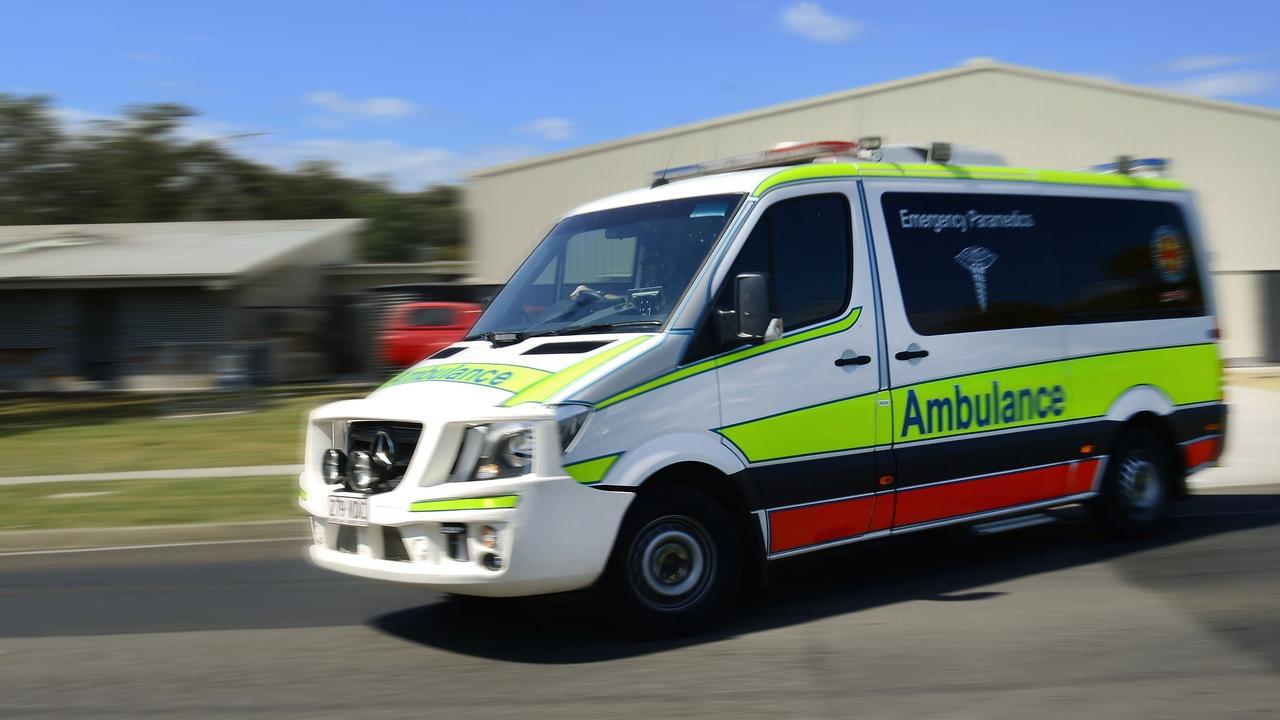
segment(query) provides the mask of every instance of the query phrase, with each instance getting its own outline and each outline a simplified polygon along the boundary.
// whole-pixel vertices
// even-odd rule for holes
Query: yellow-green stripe
[[[775,342],[753,346],[722,356],[702,361],[663,375],[602,400],[594,405],[598,409],[602,409],[649,391],[716,368],[813,339],[841,332],[850,328],[856,323],[860,315],[861,307],[856,307],[846,316],[826,325],[819,326],[806,331],[785,337]]]
[[[622,454],[619,453],[567,465],[564,468],[569,475],[574,478],[577,482],[587,484],[600,482]]]
[[[885,177],[1013,181],[1094,186],[1138,188],[1164,190],[1184,190],[1186,185],[1178,181],[1161,178],[1142,178],[1125,175],[1063,170],[1048,170],[995,166],[959,166],[926,164],[861,163],[828,163],[790,167],[773,174],[758,185],[753,192],[753,196],[759,197],[771,189],[786,183],[845,177]]]
[[[873,393],[796,410],[721,428],[717,431],[736,445],[752,463],[800,456],[843,451],[873,446],[876,441],[876,420],[877,394]]]
[[[496,496],[441,500],[418,501],[410,504],[410,511],[419,512],[470,510],[505,509],[516,508],[519,499],[519,495]]]
[[[1127,389],[1146,384],[1164,392],[1175,406],[1220,401],[1220,363],[1216,344],[1201,344],[1087,356],[988,371],[936,380],[794,410],[723,427],[717,431],[736,446],[752,463],[887,445],[895,438],[900,442],[972,434],[1028,426],[1102,417]],[[922,408],[929,398],[954,398],[957,386],[965,397],[991,392],[994,381],[999,383],[1001,391],[1063,384],[1066,399],[1064,413],[983,427],[954,428],[922,434],[900,435],[908,392],[915,392]],[[878,401],[892,394],[892,415]]]
[[[570,366],[525,388],[507,400],[503,404],[508,407],[530,402],[544,402],[570,385],[601,366],[649,339],[649,336],[642,336],[625,341]]]
[[[982,372],[925,382],[893,389],[894,434],[899,442],[906,442],[1105,416],[1111,406],[1125,391],[1137,386],[1152,386],[1168,396],[1174,405],[1220,401],[1220,363],[1216,344],[1205,344],[1130,351],[1081,357]],[[915,392],[922,411],[929,399],[955,398],[957,387],[961,395],[973,397],[992,393],[994,383],[999,383],[1001,393],[1062,384],[1065,402],[1062,414],[1027,418],[980,428],[974,424],[965,428],[953,427],[921,434],[917,428],[904,437],[902,433],[908,393]]]
[[[438,363],[436,364],[416,367],[405,371],[387,381],[382,388],[408,383],[425,382],[453,382],[490,387],[512,393],[517,393],[551,375],[549,371],[517,365],[484,363]]]

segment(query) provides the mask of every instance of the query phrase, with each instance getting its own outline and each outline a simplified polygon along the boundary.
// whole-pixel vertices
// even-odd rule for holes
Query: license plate
[[[336,524],[364,527],[368,525],[368,499],[362,496],[333,495],[329,496],[329,521]]]

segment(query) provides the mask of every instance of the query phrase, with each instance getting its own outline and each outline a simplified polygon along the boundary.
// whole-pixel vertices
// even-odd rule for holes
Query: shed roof
[[[1240,113],[1280,121],[1280,110],[1207,98],[1150,87],[1123,83],[1087,76],[1069,74],[998,62],[987,58],[976,58],[956,67],[851,89],[643,133],[480,169],[470,173],[469,178],[489,177],[650,141],[733,124],[747,120],[775,115],[911,86],[949,80],[956,77],[987,72],[1004,73],[1048,82],[1086,87],[1105,92],[1153,98],[1232,113]]]
[[[67,280],[184,277],[231,277],[248,273],[313,244],[356,229],[362,221],[358,219],[239,221],[17,226],[0,226],[0,280],[54,279]]]

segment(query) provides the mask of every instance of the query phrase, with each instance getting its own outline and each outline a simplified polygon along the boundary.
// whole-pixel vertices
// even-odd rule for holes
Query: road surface
[[[1115,544],[1098,540],[1076,516],[1052,525],[983,538],[951,530],[797,559],[774,566],[771,589],[740,604],[717,633],[683,640],[641,641],[613,631],[582,596],[479,602],[452,601],[422,590],[341,577],[307,566],[298,541],[0,557],[0,718],[414,718],[809,717],[915,718],[1140,717],[1177,718],[1276,717],[1280,702],[1280,484],[1213,490],[1181,504],[1170,530],[1145,543]]]

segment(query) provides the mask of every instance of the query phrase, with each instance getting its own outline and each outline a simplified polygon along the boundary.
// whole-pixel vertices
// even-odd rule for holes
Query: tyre
[[[664,634],[684,632],[711,626],[728,606],[738,590],[742,571],[741,547],[731,518],[722,506],[701,491],[679,486],[668,486],[640,492],[624,520],[601,586],[604,608],[611,621],[625,630]]]
[[[1124,432],[1118,440],[1110,456],[1099,494],[1091,506],[1094,522],[1107,536],[1122,539],[1131,539],[1149,534],[1160,525],[1165,518],[1173,484],[1173,471],[1165,443],[1157,433],[1145,428],[1133,428]]]

